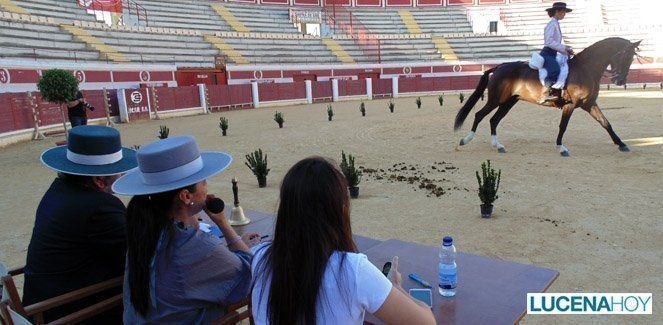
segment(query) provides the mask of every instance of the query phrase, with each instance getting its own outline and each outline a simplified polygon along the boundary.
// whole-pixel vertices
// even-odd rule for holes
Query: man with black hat
[[[568,56],[574,54],[572,48],[563,43],[561,30],[559,25],[559,21],[565,18],[566,13],[573,11],[563,2],[554,2],[551,8],[547,8],[546,11],[551,19],[545,28],[544,35],[544,47],[539,54],[545,59],[544,67],[547,71],[547,76],[545,80],[545,86],[548,87],[549,93],[542,101],[557,101],[561,95],[561,89],[557,89],[552,87],[557,81],[560,71],[560,66],[556,59],[557,53]]]
[[[126,209],[123,203],[112,194],[111,186],[119,176],[137,166],[134,150],[122,147],[119,132],[112,128],[101,126],[79,126],[71,129],[66,146],[60,146],[46,150],[41,156],[41,161],[48,167],[58,172],[58,176],[44,195],[37,209],[34,227],[27,254],[23,303],[29,305],[78,289],[123,275],[126,247]],[[99,301],[102,296],[89,299],[55,309],[44,314],[46,322],[59,318]],[[121,308],[104,316],[103,321],[121,322]]]

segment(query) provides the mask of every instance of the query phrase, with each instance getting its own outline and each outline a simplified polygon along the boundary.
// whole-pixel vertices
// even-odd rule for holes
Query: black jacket
[[[24,306],[34,303],[122,275],[124,271],[126,248],[126,209],[123,203],[114,195],[57,178],[53,182],[38,206],[34,228],[28,250],[25,271]],[[78,304],[65,306],[45,315],[47,319],[53,319],[82,308],[101,298],[97,297]]]

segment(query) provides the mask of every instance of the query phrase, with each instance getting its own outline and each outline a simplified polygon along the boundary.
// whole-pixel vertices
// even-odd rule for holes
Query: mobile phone
[[[409,294],[414,298],[425,303],[425,304],[431,308],[432,308],[432,294],[431,289],[424,289],[414,288],[409,290]]]
[[[382,269],[382,273],[386,276],[389,274],[392,264],[391,262],[386,262],[383,267]]]

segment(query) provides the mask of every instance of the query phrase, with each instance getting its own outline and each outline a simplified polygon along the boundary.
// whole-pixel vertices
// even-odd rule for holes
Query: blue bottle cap
[[[445,236],[443,239],[443,245],[445,246],[449,246],[453,244],[453,240],[451,236]]]

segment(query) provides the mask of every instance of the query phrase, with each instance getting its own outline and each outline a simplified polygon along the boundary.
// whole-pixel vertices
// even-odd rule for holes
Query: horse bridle
[[[622,76],[622,74],[627,74],[633,59],[632,58],[627,66],[625,61],[629,58],[628,57],[627,51],[632,50],[633,54],[641,65],[642,61],[640,60],[645,58],[636,52],[640,49],[637,47],[634,48],[627,44],[622,50],[616,53],[611,57],[610,62],[610,68],[607,72],[611,73],[610,80],[614,81]],[[618,63],[615,68],[615,62],[619,62]],[[608,76],[603,75],[607,78]]]

